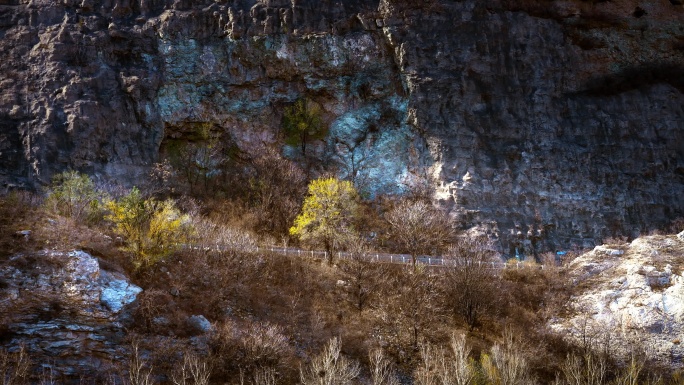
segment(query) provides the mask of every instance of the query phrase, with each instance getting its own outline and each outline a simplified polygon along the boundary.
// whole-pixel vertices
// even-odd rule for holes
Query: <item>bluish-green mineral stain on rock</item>
[[[405,123],[408,103],[402,97],[395,96],[390,98],[384,103],[379,102],[368,104],[344,114],[332,123],[328,140],[329,151],[340,166],[341,177],[354,181],[358,188],[371,196],[383,193],[398,193],[403,191],[406,187],[402,182],[407,174],[411,163],[410,148],[415,136],[410,127]],[[387,114],[399,118],[394,121],[383,119]]]
[[[238,40],[225,39],[220,42],[203,45],[193,40],[163,40],[158,50],[163,54],[165,80],[158,92],[157,101],[162,121],[173,124],[194,121],[208,117],[215,120],[228,119],[232,122],[245,122],[231,129],[248,130],[255,124],[266,123],[276,133],[280,128],[279,108],[304,97],[321,103],[332,121],[326,142],[313,145],[311,156],[336,165],[342,177],[353,180],[360,189],[371,196],[383,193],[397,193],[403,190],[402,180],[409,174],[411,147],[415,141],[415,135],[407,122],[407,99],[397,94],[396,88],[400,80],[387,62],[391,57],[383,57],[383,45],[372,35],[359,34],[352,36],[315,35],[299,37],[280,35],[261,36]],[[286,157],[299,158],[299,149],[285,146],[283,150]]]

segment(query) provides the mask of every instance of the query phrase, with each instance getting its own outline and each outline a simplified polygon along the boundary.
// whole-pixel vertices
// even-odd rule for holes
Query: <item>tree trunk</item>
[[[331,265],[333,264],[333,259],[334,255],[333,254],[333,250],[332,246],[329,241],[326,241],[324,246],[327,254],[328,264]]]

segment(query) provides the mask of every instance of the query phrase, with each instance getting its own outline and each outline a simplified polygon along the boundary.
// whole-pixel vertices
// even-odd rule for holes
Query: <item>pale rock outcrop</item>
[[[16,346],[20,343],[25,345],[34,363],[53,367],[55,374],[84,374],[104,370],[125,355],[123,340],[125,336],[125,326],[131,318],[126,309],[143,289],[131,283],[122,273],[101,269],[97,259],[85,252],[76,250],[71,252],[46,251],[29,255],[16,255],[0,267],[0,281],[4,284],[0,294],[0,312],[7,346]]]
[[[607,351],[625,360],[632,352],[645,353],[645,357],[664,365],[676,368],[684,368],[684,240],[674,236],[650,236],[639,238],[628,244],[598,247],[574,260],[569,267],[571,276],[576,286],[576,292],[567,308],[567,313],[553,319],[549,327],[579,345],[585,345],[599,351]]]

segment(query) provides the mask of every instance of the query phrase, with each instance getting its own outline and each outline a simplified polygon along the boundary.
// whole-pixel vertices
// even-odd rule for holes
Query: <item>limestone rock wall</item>
[[[411,123],[425,131],[437,178],[442,183],[440,195],[465,223],[480,224],[498,234],[511,255],[516,247],[527,255],[538,249],[558,249],[574,245],[586,247],[613,233],[634,236],[668,217],[681,216],[684,166],[682,52],[682,9],[667,2],[624,2],[620,5],[559,2],[538,7],[507,4],[514,9],[523,9],[528,12],[503,12],[493,4],[467,2],[438,2],[428,11],[386,2],[384,31],[392,45],[411,94],[409,105]],[[634,10],[642,4],[646,13],[636,18]]]
[[[102,178],[116,178],[130,184],[138,183],[165,151],[167,140],[187,140],[198,123],[207,123],[242,151],[255,153],[267,146],[279,146],[285,155],[298,159],[297,149],[283,146],[280,124],[285,105],[304,97],[320,104],[330,129],[326,139],[310,146],[309,160],[353,180],[369,193],[401,192],[406,186],[434,176],[439,199],[465,227],[479,226],[498,238],[504,252],[531,254],[537,251],[593,245],[600,238],[615,234],[636,235],[684,214],[684,82],[684,10],[676,2],[623,0],[614,2],[494,0],[484,1],[402,1],[226,0],[218,1],[160,0],[1,0],[0,5],[0,43],[5,60],[0,61],[0,177],[6,186],[45,184],[53,173],[72,167]]]

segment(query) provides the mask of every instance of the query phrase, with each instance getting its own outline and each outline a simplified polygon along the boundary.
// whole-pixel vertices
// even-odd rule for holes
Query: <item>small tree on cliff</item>
[[[358,194],[350,181],[341,181],[335,178],[315,179],[309,184],[308,195],[305,199],[301,212],[296,218],[294,224],[290,229],[290,234],[297,237],[306,244],[323,247],[327,253],[329,262],[332,263],[334,250],[357,237],[352,223],[358,211]]]
[[[327,130],[322,117],[322,110],[320,105],[307,99],[299,99],[291,106],[285,108],[283,119],[283,127],[286,143],[293,146],[300,146],[302,156],[306,158],[306,146],[308,141],[323,139],[327,135]]]

